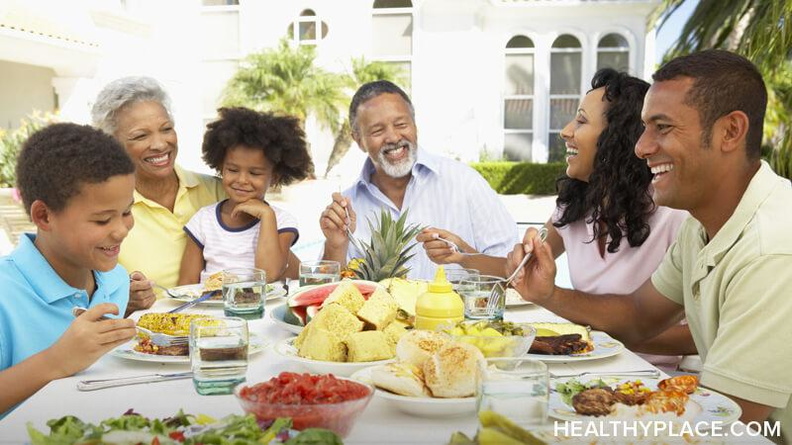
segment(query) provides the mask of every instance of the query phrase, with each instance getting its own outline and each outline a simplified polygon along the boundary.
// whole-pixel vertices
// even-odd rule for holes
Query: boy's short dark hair
[[[652,77],[655,82],[671,80],[681,77],[691,77],[694,82],[686,97],[686,103],[698,111],[703,131],[702,140],[705,146],[709,146],[713,126],[716,120],[733,111],[743,111],[749,118],[749,127],[746,139],[746,151],[749,159],[755,160],[760,158],[763,132],[763,123],[768,97],[766,87],[761,74],[753,63],[744,57],[724,50],[706,50],[673,59],[661,67]]]
[[[135,167],[125,150],[114,138],[91,126],[68,123],[56,123],[48,126],[33,134],[24,144],[19,155],[16,168],[17,178],[17,187],[22,197],[24,206],[29,215],[33,201],[41,200],[53,211],[58,212],[65,208],[69,199],[78,194],[83,183],[95,184],[103,182],[114,176],[133,174]]]
[[[304,132],[297,117],[273,114],[268,112],[259,112],[243,107],[219,108],[219,119],[208,124],[202,147],[203,159],[208,166],[220,172],[228,150],[240,145],[261,150],[266,158],[273,166],[273,171],[277,176],[277,181],[271,185],[287,185],[296,180],[303,180],[313,173],[314,167],[308,150]]]

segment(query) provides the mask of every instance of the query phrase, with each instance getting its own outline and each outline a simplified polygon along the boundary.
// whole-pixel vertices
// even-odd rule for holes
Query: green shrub
[[[566,168],[566,162],[546,163],[547,164],[503,161],[505,162],[488,162],[470,163],[471,167],[478,171],[496,192],[500,194],[519,194],[556,195],[556,180],[562,175]]]
[[[11,130],[0,129],[0,187],[15,187],[16,181],[16,163],[19,152],[22,146],[29,136],[50,123],[55,122],[55,116],[49,113],[43,114],[35,112],[27,118],[22,120],[19,128]]]

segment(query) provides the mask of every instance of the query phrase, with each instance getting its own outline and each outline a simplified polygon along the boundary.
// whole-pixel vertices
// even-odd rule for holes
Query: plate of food
[[[276,343],[274,348],[277,353],[284,357],[301,364],[310,371],[317,374],[333,374],[340,376],[347,377],[359,370],[374,365],[387,363],[393,361],[393,359],[371,361],[351,362],[338,362],[322,360],[317,360],[299,356],[297,348],[293,345],[296,338],[289,338]]]
[[[275,323],[288,331],[295,334],[299,334],[303,329],[303,325],[299,324],[299,319],[294,317],[288,305],[284,303],[276,306],[269,310],[269,316]]]
[[[567,362],[599,359],[614,356],[622,352],[625,348],[623,344],[606,333],[601,331],[593,331],[587,326],[578,325],[571,323],[527,323],[536,329],[536,336],[531,346],[527,357],[546,362]]]
[[[359,370],[352,374],[352,379],[371,384],[376,387],[375,396],[384,400],[398,410],[404,413],[420,417],[443,418],[454,417],[472,414],[476,412],[476,398],[472,396],[451,398],[435,398],[428,393],[419,376],[401,363],[391,363],[383,365],[372,366]],[[393,392],[382,388],[383,385],[397,392]],[[394,372],[387,372],[394,368],[399,368]],[[380,386],[375,382],[375,378],[380,382]],[[383,379],[386,383],[382,384]]]
[[[174,355],[167,355],[157,354],[153,352],[143,352],[135,349],[139,345],[135,339],[123,345],[122,345],[110,352],[110,355],[120,358],[137,361],[158,363],[165,364],[184,364],[189,365],[189,350],[186,354]],[[254,333],[250,333],[248,355],[252,355],[262,352],[268,344],[264,340]]]
[[[518,307],[522,306],[533,305],[534,303],[524,300],[521,296],[515,289],[511,288],[507,288],[505,292],[506,307]]]
[[[563,379],[557,380],[549,399],[549,415],[562,420],[585,421],[595,420],[602,421],[617,419],[691,422],[691,424],[727,424],[738,420],[742,412],[738,404],[720,393],[698,386],[697,377],[690,375],[683,375],[661,380],[654,378],[633,379],[615,376]]]
[[[208,287],[203,284],[192,284],[174,287],[167,290],[171,293],[167,294],[170,299],[181,302],[189,302],[202,296],[205,292],[212,291],[212,296],[198,304],[215,305],[223,305],[223,298],[221,289]],[[286,296],[287,292],[282,282],[274,282],[266,284],[267,301]]]

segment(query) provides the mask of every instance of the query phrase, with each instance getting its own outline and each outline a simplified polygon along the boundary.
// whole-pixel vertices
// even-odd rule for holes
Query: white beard
[[[380,167],[381,167],[385,174],[393,178],[401,178],[409,175],[415,162],[417,157],[416,154],[417,149],[415,145],[406,140],[402,140],[394,144],[387,144],[381,148],[377,155],[377,160]],[[387,159],[385,155],[385,151],[396,147],[406,146],[408,150],[407,158],[394,163]]]

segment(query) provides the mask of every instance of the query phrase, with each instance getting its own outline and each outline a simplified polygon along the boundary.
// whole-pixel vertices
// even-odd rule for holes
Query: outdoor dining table
[[[71,377],[53,381],[27,400],[0,422],[0,444],[15,444],[28,442],[27,423],[48,434],[47,420],[73,414],[86,422],[97,423],[106,418],[119,416],[130,409],[149,418],[164,418],[175,414],[180,410],[192,414],[204,414],[218,418],[231,414],[244,414],[242,409],[233,395],[202,396],[197,394],[190,379],[184,379],[83,392],[77,389],[77,382],[81,380],[139,376],[153,373],[189,371],[189,364],[176,365],[135,361],[107,355],[87,369]],[[413,416],[398,411],[381,398],[374,397],[344,442],[351,444],[446,444],[454,432],[461,431],[473,438],[476,432],[478,423],[475,413],[454,418],[430,418]],[[265,313],[264,318],[250,322],[250,331],[260,337],[269,345],[259,354],[251,355],[247,376],[248,384],[265,381],[283,371],[307,372],[302,366],[276,353],[272,345],[293,335],[278,325]],[[632,370],[654,369],[652,365],[627,349],[615,356],[593,360],[548,364],[551,373],[564,375],[588,372],[622,372]],[[535,304],[508,308],[505,319],[509,321],[565,321]],[[766,439],[745,437],[735,438],[718,438],[717,443],[772,443]],[[222,306],[199,305],[191,309],[192,313],[222,315]],[[180,302],[164,299],[158,301],[150,311],[163,312],[175,307]],[[285,300],[267,302],[267,312]]]

